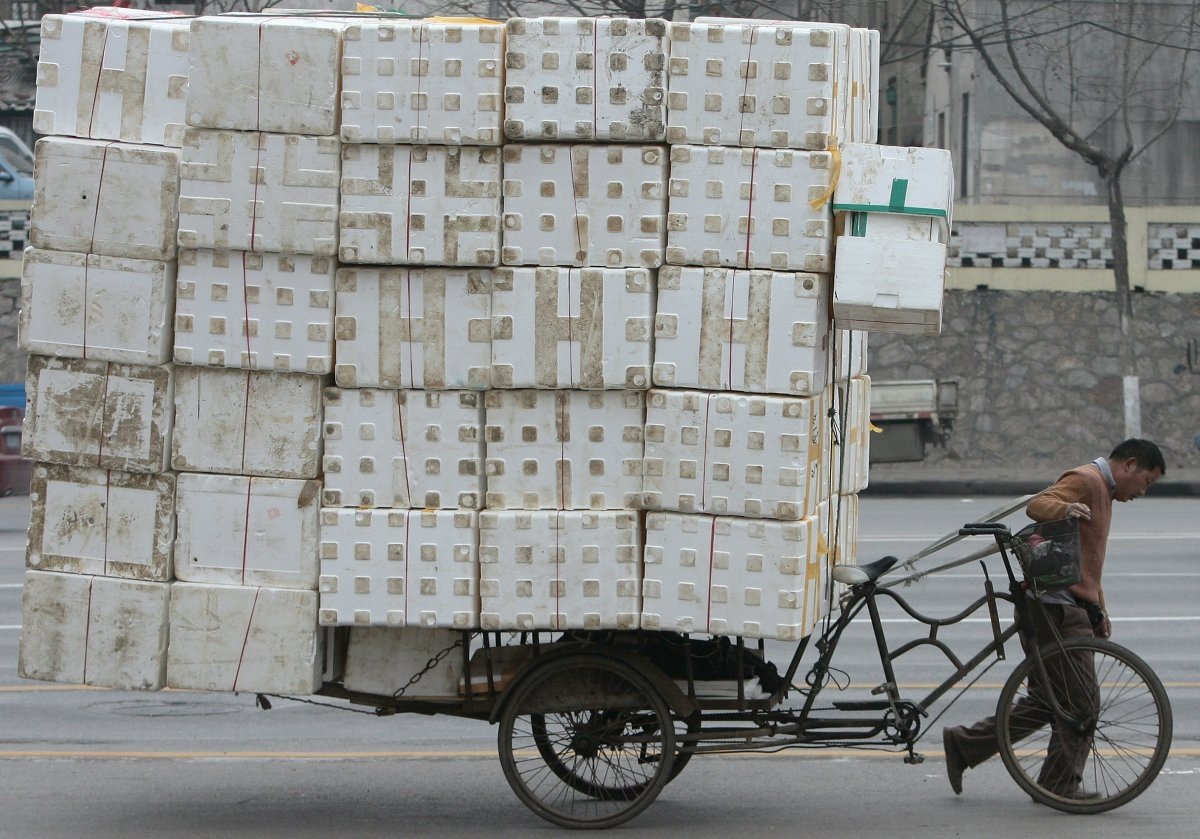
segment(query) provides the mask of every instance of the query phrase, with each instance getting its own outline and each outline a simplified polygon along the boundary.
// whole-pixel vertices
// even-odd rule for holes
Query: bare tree
[[[1197,84],[1190,74],[1200,47],[1200,0],[978,0],[969,8],[965,0],[936,0],[1006,93],[1061,144],[1093,167],[1106,197],[1112,232],[1113,267],[1120,317],[1122,363],[1126,377],[1136,377],[1136,357],[1130,329],[1133,315],[1122,179],[1129,165],[1172,130],[1186,104],[1197,108]]]

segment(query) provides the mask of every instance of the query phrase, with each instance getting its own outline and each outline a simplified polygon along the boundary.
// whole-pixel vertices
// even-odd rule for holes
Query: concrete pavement
[[[1045,488],[1058,477],[1060,471],[993,467],[929,465],[918,463],[874,463],[870,465],[869,484],[863,495],[963,496],[992,495],[1011,497],[1037,492]],[[1200,469],[1169,469],[1167,474],[1151,490],[1152,495],[1158,497],[1200,497]]]

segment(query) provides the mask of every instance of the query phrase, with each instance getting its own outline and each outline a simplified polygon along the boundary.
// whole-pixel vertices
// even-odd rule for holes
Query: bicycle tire
[[[1169,700],[1160,679],[1142,659],[1124,647],[1102,639],[1078,637],[1048,644],[1039,649],[1047,678],[1042,679],[1037,659],[1031,655],[1021,662],[1006,681],[999,698],[996,719],[999,754],[1016,783],[1036,801],[1067,813],[1086,814],[1105,812],[1128,803],[1148,788],[1164,765],[1171,744],[1173,723]],[[1079,737],[1090,741],[1079,745],[1080,760],[1072,764],[1062,746]],[[1056,714],[1048,700],[1051,693],[1071,719]],[[1094,797],[1081,797],[1081,788]],[[1087,681],[1089,666],[1094,682]]]
[[[676,748],[671,712],[662,695],[631,666],[605,656],[573,655],[552,661],[525,676],[514,686],[500,718],[499,749],[503,772],[517,796],[530,810],[553,824],[568,828],[607,828],[622,824],[642,812],[659,794],[671,776]]]

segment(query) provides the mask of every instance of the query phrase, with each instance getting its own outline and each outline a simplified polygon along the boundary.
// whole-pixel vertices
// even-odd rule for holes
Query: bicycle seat
[[[886,556],[878,560],[864,565],[850,565],[838,564],[833,567],[832,574],[834,580],[842,584],[852,586],[876,580],[896,565],[900,560],[894,556]]]

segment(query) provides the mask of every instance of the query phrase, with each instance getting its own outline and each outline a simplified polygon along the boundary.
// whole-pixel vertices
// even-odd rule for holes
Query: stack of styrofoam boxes
[[[165,680],[175,478],[169,467],[172,423],[171,321],[176,275],[176,209],[188,37],[187,21],[142,20],[131,10],[128,18],[50,15],[43,18],[34,129],[48,136],[37,143],[36,194],[23,273],[20,347],[30,353],[24,455],[35,460],[19,668],[23,677],[131,689],[159,689]]]
[[[484,390],[491,385],[491,296],[500,249],[503,25],[480,22],[389,20],[350,23],[344,37],[340,134],[343,158],[336,324],[336,385],[325,393],[325,470],[320,556],[320,623],[326,626],[351,626],[342,682],[347,691],[392,694],[463,629],[478,627],[478,516],[484,502]],[[456,694],[461,658],[456,656],[407,690],[408,697]]]
[[[833,559],[850,560],[852,498],[865,480],[865,469],[833,474],[848,448],[835,428],[853,426],[861,438],[866,398],[861,363],[841,362],[829,313],[833,220],[829,201],[837,147],[846,140],[867,141],[874,135],[874,80],[878,57],[869,32],[838,25],[765,23],[705,18],[671,25],[666,138],[672,144],[666,261],[659,278],[653,377],[657,389],[650,391],[647,415],[644,501],[648,515],[642,627],[786,639],[803,638],[824,612],[825,570]],[[848,350],[853,338],[863,350],[863,335],[842,335]]]
[[[192,22],[179,206],[180,261],[175,321],[176,415],[173,466],[178,472],[176,545],[167,682],[169,687],[309,694],[322,684],[323,636],[317,629],[321,394],[333,369],[333,326],[341,149],[337,138],[342,22],[283,15],[201,17]]]
[[[842,172],[834,194],[834,209],[844,221],[836,245],[837,259],[834,281],[834,316],[839,327],[936,336],[940,332],[947,245],[949,239],[953,193],[953,170],[948,150],[894,147],[849,143],[841,151]]]

